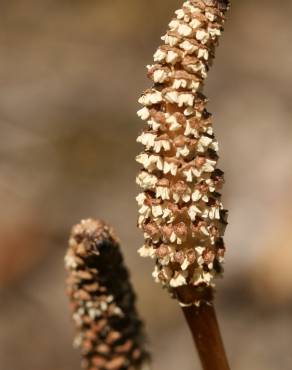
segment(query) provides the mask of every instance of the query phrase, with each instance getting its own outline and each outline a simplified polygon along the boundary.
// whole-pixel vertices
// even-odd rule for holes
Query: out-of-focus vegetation
[[[0,368],[12,370],[79,370],[79,356],[71,347],[72,331],[64,288],[63,256],[71,225],[83,217],[103,217],[114,225],[122,240],[125,253],[139,297],[141,311],[147,322],[155,360],[154,370],[193,369],[196,361],[188,331],[175,304],[150,278],[151,263],[140,259],[136,252],[143,238],[135,228],[137,208],[134,199],[137,191],[134,180],[137,169],[134,159],[140,148],[134,142],[142,124],[136,117],[137,99],[141,91],[151,83],[146,80],[144,66],[149,63],[174,9],[179,6],[179,1],[129,0],[120,1],[10,0],[1,5],[0,66],[0,199],[1,205],[0,242]],[[217,136],[221,145],[221,168],[226,171],[225,204],[230,210],[230,222],[226,238],[229,247],[225,279],[218,283],[218,305],[224,333],[233,368],[239,370],[287,370],[291,368],[291,317],[292,277],[290,262],[292,258],[291,209],[292,162],[291,91],[292,29],[290,19],[292,4],[287,0],[278,4],[274,1],[256,2],[249,0],[234,3],[207,87],[211,110],[215,115]]]

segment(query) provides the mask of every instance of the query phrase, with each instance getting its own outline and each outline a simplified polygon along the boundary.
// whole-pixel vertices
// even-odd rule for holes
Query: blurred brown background
[[[72,329],[64,289],[63,258],[71,225],[86,217],[102,217],[114,225],[122,240],[125,254],[139,298],[139,307],[146,321],[151,346],[154,353],[154,370],[191,370],[199,367],[189,334],[177,305],[151,279],[152,263],[138,258],[136,251],[142,242],[142,234],[135,228],[137,209],[134,198],[137,192],[134,179],[137,168],[134,159],[140,148],[134,143],[142,124],[136,116],[138,95],[151,83],[146,80],[144,66],[149,63],[174,10],[180,6],[180,1],[100,0],[9,0],[1,4],[0,63],[0,192],[1,212],[0,235],[0,370],[79,370],[79,354],[72,349]],[[248,0],[234,2],[215,65],[208,80],[207,93],[211,99],[210,110],[215,114],[217,135],[221,145],[221,168],[226,171],[225,204],[230,211],[230,224],[225,238],[229,247],[225,278],[218,283],[218,312],[233,370],[287,370],[292,368],[292,315],[292,244],[291,215],[292,158],[291,97],[292,30],[291,21],[292,4],[289,0],[257,2]]]

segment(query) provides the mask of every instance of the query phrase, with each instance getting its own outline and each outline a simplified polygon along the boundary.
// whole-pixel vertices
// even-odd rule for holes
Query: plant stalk
[[[215,306],[204,303],[199,307],[194,306],[182,308],[183,312],[192,334],[204,370],[230,370],[221,335],[214,307]]]
[[[195,344],[201,361],[203,370],[230,370],[230,368],[222,339],[213,301],[213,291],[206,288],[200,292],[196,291],[192,289],[185,289],[177,291],[179,300],[186,304],[182,308],[183,313],[189,327]],[[188,305],[192,302],[196,302],[199,298],[201,302],[200,306],[192,305]]]

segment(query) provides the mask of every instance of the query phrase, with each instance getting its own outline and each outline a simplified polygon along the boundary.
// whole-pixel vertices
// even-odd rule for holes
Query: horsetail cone
[[[221,0],[191,0],[184,3],[181,9],[177,10],[174,18],[169,24],[169,29],[163,38],[164,44],[158,48],[154,55],[154,64],[148,67],[148,75],[154,84],[152,88],[145,91],[138,101],[144,106],[138,113],[139,117],[146,122],[144,129],[137,141],[144,145],[144,150],[136,159],[143,167],[137,177],[137,183],[144,190],[137,198],[139,209],[138,227],[144,231],[145,243],[138,253],[143,257],[150,257],[157,262],[152,277],[173,292],[182,287],[213,288],[214,278],[221,273],[225,250],[223,237],[227,222],[227,212],[222,206],[220,190],[224,182],[222,171],[217,168],[218,156],[218,144],[214,134],[211,114],[206,110],[207,100],[202,92],[205,80],[213,60],[218,40],[223,30],[226,12],[230,2]]]
[[[148,361],[148,355],[145,348],[143,325],[138,315],[135,305],[135,295],[130,281],[128,272],[124,264],[118,241],[112,229],[101,221],[89,219],[83,221],[72,229],[67,253],[65,257],[65,265],[68,272],[67,289],[74,320],[77,330],[77,335],[74,342],[75,346],[81,349],[82,357],[82,368],[88,370],[129,370],[146,369]]]

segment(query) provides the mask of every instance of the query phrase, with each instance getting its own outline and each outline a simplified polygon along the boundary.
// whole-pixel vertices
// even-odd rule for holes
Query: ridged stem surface
[[[203,303],[199,307],[193,306],[182,308],[185,317],[190,329],[204,370],[230,370],[221,335],[216,315],[214,306],[209,304]]]

